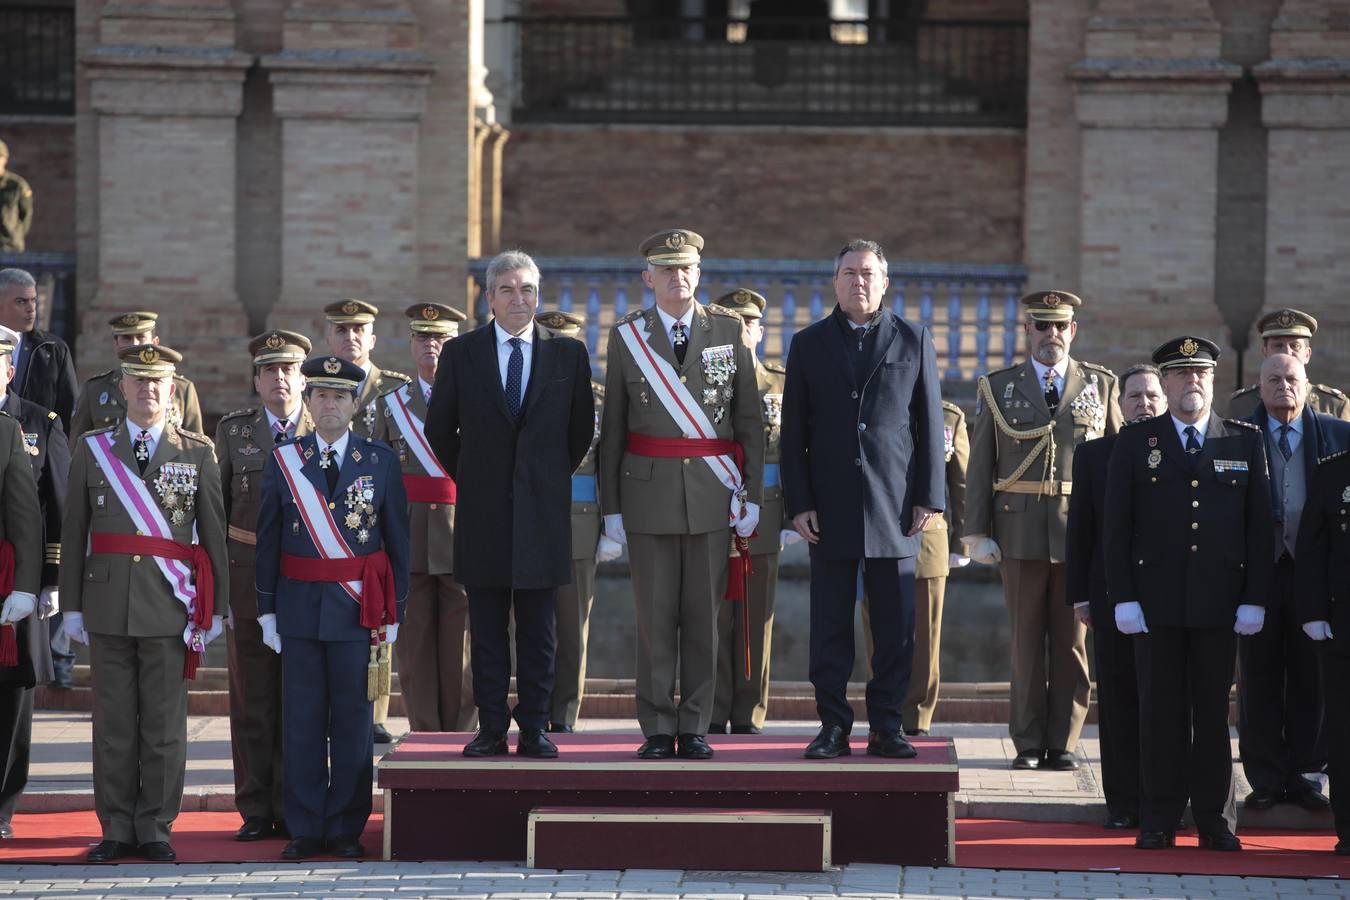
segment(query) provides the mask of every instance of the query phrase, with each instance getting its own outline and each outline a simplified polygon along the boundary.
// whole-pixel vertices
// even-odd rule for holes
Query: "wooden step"
[[[527,865],[532,868],[608,870],[627,869],[686,869],[754,871],[823,871],[831,865],[831,813],[822,809],[719,809],[715,808],[579,806],[533,808],[528,815]]]

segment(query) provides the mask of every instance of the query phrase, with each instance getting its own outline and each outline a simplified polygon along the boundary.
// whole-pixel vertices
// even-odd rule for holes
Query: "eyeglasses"
[[[1072,323],[1068,321],[1035,321],[1034,324],[1037,331],[1042,332],[1048,331],[1052,327],[1061,332],[1067,331]]]

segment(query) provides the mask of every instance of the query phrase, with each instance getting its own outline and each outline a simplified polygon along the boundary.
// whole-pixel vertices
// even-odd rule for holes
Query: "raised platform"
[[[852,756],[826,761],[807,761],[801,754],[814,734],[708,736],[717,756],[707,761],[643,761],[634,754],[642,739],[636,734],[593,734],[551,735],[561,752],[557,760],[535,760],[516,756],[468,760],[461,753],[471,734],[411,734],[378,764],[378,785],[385,793],[384,858],[402,860],[524,860],[528,852],[528,815],[536,807],[684,808],[725,810],[820,809],[830,812],[833,861],[932,866],[954,863],[955,845],[953,795],[959,788],[958,764],[952,740],[938,737],[913,739],[919,756],[911,760],[890,760],[865,755],[865,737],[854,738]],[[903,828],[883,826],[885,822],[903,823]]]

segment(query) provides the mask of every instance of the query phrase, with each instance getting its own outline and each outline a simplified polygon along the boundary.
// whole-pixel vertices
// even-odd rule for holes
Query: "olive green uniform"
[[[1329,415],[1345,420],[1350,420],[1350,398],[1343,392],[1333,387],[1319,383],[1309,383],[1306,405],[1315,412]],[[1263,404],[1259,392],[1259,385],[1251,385],[1233,393],[1229,399],[1227,416],[1234,418],[1245,418]]]
[[[126,402],[121,389],[121,368],[115,368],[88,379],[83,386],[72,415],[71,428],[68,438],[73,449],[80,437],[87,431],[105,428],[123,421],[126,415]],[[204,425],[199,398],[194,384],[187,378],[174,374],[175,393],[166,410],[166,420],[176,427],[190,432],[202,433]]]
[[[0,175],[0,251],[9,252],[24,252],[27,234],[31,226],[33,214],[33,191],[25,179],[12,172],[7,171]]]
[[[413,379],[396,371],[383,369],[376,365],[373,360],[369,360],[369,374],[362,384],[357,401],[357,410],[351,424],[351,431],[366,437],[374,437],[377,425],[382,417],[377,402],[384,394],[410,383]]]

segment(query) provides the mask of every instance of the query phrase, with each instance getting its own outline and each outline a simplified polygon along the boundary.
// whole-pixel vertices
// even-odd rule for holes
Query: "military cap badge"
[[[1180,352],[1185,356],[1189,357],[1194,356],[1199,349],[1198,343],[1193,338],[1186,338],[1180,345]]]
[[[356,301],[348,300],[341,307],[342,312],[346,315],[355,315],[360,309]]]
[[[1286,328],[1290,327],[1295,321],[1294,315],[1288,310],[1284,310],[1279,315],[1277,321],[1280,326]]]
[[[676,231],[667,236],[665,242],[666,246],[672,249],[677,250],[683,247],[685,243],[685,236],[680,232]]]
[[[138,357],[142,363],[149,364],[153,364],[159,360],[159,356],[158,352],[152,345],[143,349],[139,352]]]
[[[341,369],[341,363],[335,358],[330,357],[323,364],[323,368],[326,374],[335,375],[339,373]]]
[[[440,317],[440,312],[434,306],[428,305],[423,307],[421,312],[423,319],[434,321]]]
[[[1061,304],[1061,299],[1055,292],[1048,292],[1043,300],[1044,305],[1051,308],[1056,308]]]
[[[139,321],[139,316],[134,313],[129,313],[121,317],[120,324],[124,326],[131,326],[136,325]]]
[[[285,342],[281,335],[274,332],[274,333],[268,336],[265,343],[268,348],[274,350],[280,349],[284,344]]]

